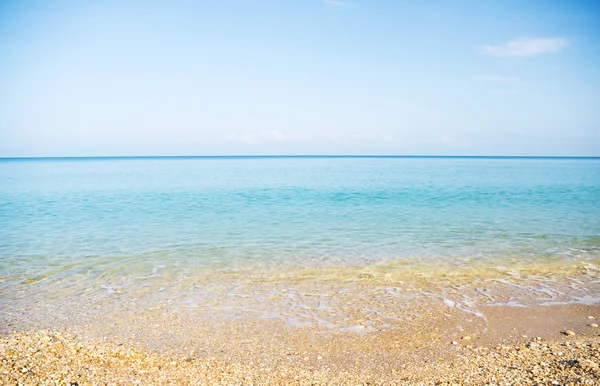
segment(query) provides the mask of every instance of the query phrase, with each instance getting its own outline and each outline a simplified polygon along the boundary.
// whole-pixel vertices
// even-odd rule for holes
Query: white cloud
[[[486,45],[481,48],[482,52],[491,56],[500,57],[523,56],[529,56],[547,53],[553,53],[560,52],[562,48],[567,46],[570,42],[565,38],[539,38],[524,37],[512,40],[500,45]]]

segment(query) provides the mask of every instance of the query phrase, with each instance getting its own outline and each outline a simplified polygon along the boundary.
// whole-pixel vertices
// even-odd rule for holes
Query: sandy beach
[[[323,333],[313,328],[284,326],[279,323],[244,320],[233,321],[215,320],[191,324],[154,313],[128,320],[108,336],[101,336],[109,330],[99,325],[55,331],[43,330],[10,332],[3,334],[0,346],[2,384],[274,384],[326,385],[331,384],[365,385],[370,384],[598,384],[600,380],[600,331],[597,326],[600,310],[599,306],[555,306],[534,308],[488,307],[485,311],[487,328],[483,334],[471,335],[465,330],[463,335],[452,337],[448,334],[456,322],[468,325],[469,316],[458,312],[451,319],[433,309],[409,326],[370,333]],[[179,334],[185,334],[189,339],[183,344]]]
[[[322,269],[318,274],[308,269],[255,269],[179,279],[168,287],[139,287],[146,298],[115,292],[98,299],[99,284],[77,294],[47,291],[40,281],[39,292],[16,298],[3,310],[1,331],[2,384],[192,384],[305,385],[484,384],[598,384],[600,380],[600,307],[593,302],[597,286],[596,274],[589,264],[534,266],[519,264],[488,270],[487,277],[479,267],[460,269],[392,269],[378,265],[356,269]]]
[[[297,0],[293,1],[27,1],[0,0],[0,385],[545,385],[600,385],[600,1],[439,1]]]

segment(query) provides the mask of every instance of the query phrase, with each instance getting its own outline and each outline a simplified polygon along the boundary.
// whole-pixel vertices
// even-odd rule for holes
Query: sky
[[[0,0],[0,157],[182,155],[531,155],[600,156],[600,1],[491,0],[445,1],[314,0],[116,1]]]

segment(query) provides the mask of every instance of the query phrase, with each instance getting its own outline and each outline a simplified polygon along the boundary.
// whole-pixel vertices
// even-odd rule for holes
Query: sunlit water
[[[476,313],[476,304],[520,306],[571,303],[600,303],[600,159],[520,158],[364,158],[306,157],[296,158],[225,157],[219,158],[143,158],[0,160],[0,304],[4,318],[32,320],[27,308],[42,305],[55,309],[76,310],[99,307],[146,308],[165,303],[174,310],[201,309],[204,314],[238,317],[255,316],[280,319],[289,324],[316,323],[327,327],[350,328],[356,325],[344,322],[343,305],[362,298],[379,302],[375,314],[389,306],[381,299],[393,301],[397,308],[415,298],[434,298],[449,306]]]

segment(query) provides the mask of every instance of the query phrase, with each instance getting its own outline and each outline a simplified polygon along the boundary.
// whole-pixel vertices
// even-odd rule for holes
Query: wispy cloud
[[[517,86],[523,86],[527,84],[523,82],[518,79],[519,78],[510,77],[495,75],[479,75],[481,76],[476,76],[476,79],[481,81],[493,83],[509,84]]]
[[[290,142],[311,140],[311,138],[308,134],[299,132],[284,132],[277,130],[273,130],[269,131],[266,131],[254,133],[239,133],[226,135],[220,139],[227,142],[241,142],[252,145],[276,142]]]
[[[340,144],[355,143],[397,143],[405,141],[403,137],[396,135],[390,135],[382,133],[378,134],[346,133],[329,133],[325,132],[321,133],[293,132],[274,130],[269,131],[251,132],[235,133],[215,138],[217,142],[238,142],[250,145],[263,145],[279,143],[336,143]]]
[[[523,37],[512,40],[500,45],[486,45],[480,48],[482,52],[488,55],[498,57],[506,57],[529,56],[547,53],[555,53],[560,51],[570,43],[566,38],[539,38]]]

